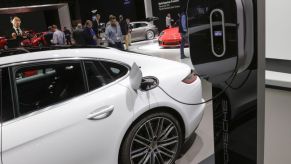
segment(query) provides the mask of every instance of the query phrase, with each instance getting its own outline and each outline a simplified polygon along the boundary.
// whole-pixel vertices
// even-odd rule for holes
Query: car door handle
[[[114,109],[114,105],[109,105],[111,106],[104,106],[100,108],[97,109],[91,113],[87,116],[87,119],[92,120],[100,120],[104,119],[108,117],[113,113]]]

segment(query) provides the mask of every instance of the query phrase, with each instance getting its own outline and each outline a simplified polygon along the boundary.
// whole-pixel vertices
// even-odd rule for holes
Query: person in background
[[[128,50],[129,45],[128,32],[129,34],[129,29],[128,25],[129,26],[127,22],[123,17],[121,14],[119,17],[119,22],[120,26],[124,41],[125,45],[125,50]]]
[[[16,34],[18,39],[23,39],[23,34],[24,34],[21,28],[21,19],[19,17],[15,16],[11,19],[12,28],[7,35],[9,39],[11,36],[12,38],[12,33],[15,33]]]
[[[186,22],[187,18],[185,12],[186,11],[182,11],[180,15],[179,28],[179,32],[181,36],[181,40],[180,51],[181,59],[187,58],[184,53],[184,50],[185,44],[188,38],[187,37],[187,24]]]
[[[94,31],[95,32],[97,37],[100,36],[100,22],[101,24],[100,20],[101,18],[100,14],[96,14],[96,17],[93,21],[93,27],[92,27]]]
[[[53,37],[53,31],[52,26],[49,26],[48,29],[47,33],[44,35],[45,40],[48,45],[51,45],[51,41]]]
[[[100,45],[101,33],[101,27],[100,22],[101,24],[100,20],[101,18],[100,14],[96,14],[96,18],[97,19],[93,20],[93,27],[92,27],[96,35],[97,39],[97,45]]]
[[[166,28],[171,28],[171,24],[172,20],[171,15],[169,12],[166,17]]]
[[[76,45],[84,45],[86,44],[84,35],[84,31],[81,23],[79,23],[76,27],[76,29],[74,30],[72,35]]]
[[[97,38],[95,33],[93,29],[92,30],[93,25],[91,20],[87,20],[85,24],[84,32],[83,32],[84,34],[85,44],[88,45],[96,46],[97,44],[96,40]]]
[[[65,35],[67,45],[72,45],[71,38],[71,32],[68,28],[67,30],[67,27],[64,27],[64,31],[63,31]]]
[[[179,27],[180,26],[180,22],[181,18],[180,13],[177,14],[178,18],[175,23],[174,25],[175,27]]]
[[[111,14],[110,16],[109,14],[109,20],[106,24],[106,28],[110,25],[110,18],[114,16],[115,18],[115,16]],[[107,29],[105,29],[105,30],[106,30]]]
[[[21,19],[19,17],[15,16],[14,17],[13,16],[11,20],[12,28],[12,29],[8,31],[7,36],[8,40],[9,40],[7,44],[9,48],[10,47],[17,47],[21,46],[21,42],[25,39],[27,38],[24,34],[24,33],[21,28]]]
[[[66,42],[65,35],[63,32],[58,29],[57,25],[53,25],[52,27],[53,33],[53,37],[51,43],[55,45],[65,45]]]
[[[107,27],[106,26],[105,36],[108,41],[110,47],[112,47],[116,48],[120,50],[124,50],[124,48],[122,42],[122,33],[119,25],[117,21],[115,16],[111,15],[109,18],[110,23],[109,23]]]
[[[131,46],[131,33],[133,28],[131,24],[130,23],[130,19],[128,18],[127,17],[126,22],[127,22],[129,31],[128,32],[128,45]]]

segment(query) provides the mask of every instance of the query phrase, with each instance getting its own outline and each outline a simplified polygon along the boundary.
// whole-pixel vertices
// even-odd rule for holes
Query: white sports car
[[[205,105],[192,105],[190,104],[202,102],[201,80],[193,74],[187,65],[163,59],[105,48],[92,49],[88,48],[82,49],[72,49],[54,50],[13,55],[0,58],[1,98],[1,112],[2,128],[0,132],[3,164],[131,164],[174,163],[179,155],[182,146],[196,129],[202,118]]]

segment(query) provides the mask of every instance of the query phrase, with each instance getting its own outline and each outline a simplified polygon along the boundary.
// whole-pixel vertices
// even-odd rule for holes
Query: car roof
[[[28,64],[32,62],[50,61],[54,61],[70,59],[75,60],[84,60],[88,58],[87,60],[100,59],[122,63],[130,67],[135,63],[140,67],[142,71],[144,76],[152,76],[156,75],[157,76],[163,73],[171,67],[187,69],[190,67],[184,64],[178,62],[147,55],[143,54],[139,54],[131,52],[126,51],[122,51],[112,48],[78,48],[76,49],[68,49],[52,50],[35,52],[31,52],[17,55],[13,55],[4,57],[0,57],[0,68],[13,65],[22,64]]]
[[[132,64],[134,60],[137,56],[136,54],[131,54],[111,48],[79,48],[77,49],[67,49],[51,50],[45,51],[31,52],[14,55],[2,57],[0,57],[0,66],[12,64],[16,63],[20,63],[29,61],[44,60],[52,59],[67,58],[98,58],[120,61],[128,64]],[[138,55],[141,56],[143,55]]]

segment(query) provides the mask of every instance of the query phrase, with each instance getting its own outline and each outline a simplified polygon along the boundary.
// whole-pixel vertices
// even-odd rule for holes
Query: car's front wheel
[[[155,38],[155,34],[154,31],[150,30],[149,29],[146,33],[146,38],[147,40],[151,40]]]
[[[179,155],[181,147],[183,140],[183,136],[180,124],[178,120],[172,115],[163,112],[156,113],[147,115],[135,123],[126,135],[124,140],[121,146],[119,160],[121,164],[150,164],[154,163],[159,164],[174,164],[176,159]]]

